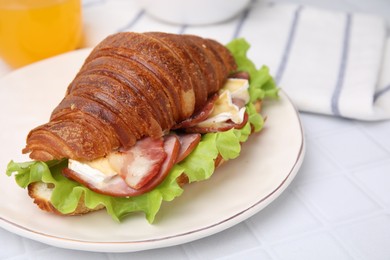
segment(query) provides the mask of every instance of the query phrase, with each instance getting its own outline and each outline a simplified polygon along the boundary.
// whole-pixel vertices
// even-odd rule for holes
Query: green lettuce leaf
[[[226,45],[232,53],[238,65],[238,71],[248,71],[250,75],[249,93],[252,101],[247,105],[248,123],[241,129],[232,129],[224,132],[203,134],[199,144],[185,160],[174,166],[164,181],[150,192],[134,197],[113,197],[96,193],[90,190],[82,185],[63,176],[61,172],[63,168],[67,166],[67,160],[59,161],[39,162],[35,161],[18,163],[11,161],[8,165],[6,173],[10,176],[14,174],[16,182],[20,187],[25,188],[31,183],[39,181],[52,184],[54,186],[51,198],[51,202],[56,209],[64,214],[73,212],[76,208],[81,197],[83,196],[85,205],[92,209],[100,205],[104,205],[108,214],[118,222],[128,215],[135,212],[143,212],[149,223],[153,223],[163,201],[170,201],[182,194],[183,190],[177,183],[177,179],[184,171],[191,182],[206,180],[211,177],[215,169],[214,161],[220,153],[224,160],[234,159],[239,156],[241,149],[240,143],[246,142],[253,128],[255,132],[262,130],[264,121],[261,115],[257,113],[253,101],[270,97],[277,97],[278,90],[266,66],[256,70],[255,64],[246,57],[250,45],[243,39],[237,39]]]
[[[247,71],[250,75],[250,84],[249,91],[252,102],[259,99],[261,100],[267,97],[276,98],[278,97],[278,89],[273,78],[269,73],[269,67],[263,66],[259,69],[257,69],[255,64],[247,57],[247,53],[250,48],[249,44],[246,40],[242,38],[238,38],[233,40],[226,46],[230,51],[233,55],[238,67],[237,71]]]
[[[218,151],[216,143],[216,135],[217,134],[213,133],[203,135],[201,140],[198,145],[191,154],[186,157],[184,161],[180,165],[185,169],[184,171],[188,177],[190,182],[205,180],[211,176],[214,171],[215,167],[214,159],[218,156]]]

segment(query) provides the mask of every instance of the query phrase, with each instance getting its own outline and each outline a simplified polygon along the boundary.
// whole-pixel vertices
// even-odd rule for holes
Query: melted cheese
[[[81,162],[69,159],[68,168],[86,177],[101,185],[105,182],[109,181],[112,177],[117,175],[124,171],[127,173],[125,179],[127,183],[130,187],[136,187],[149,172],[153,165],[153,161],[148,158],[141,156],[140,157],[137,153],[134,157],[132,154],[124,153],[114,152],[105,157],[97,159],[87,162]],[[128,159],[132,156],[131,160]]]
[[[68,168],[88,178],[93,180],[97,183],[102,183],[107,181],[114,176],[118,174],[117,173],[111,166],[107,158],[101,158],[88,162],[80,162],[75,160],[69,159],[68,166]]]
[[[232,98],[235,98],[243,100],[246,104],[249,102],[250,98],[248,90],[249,86],[249,82],[245,79],[232,78],[227,80],[225,84],[221,90],[223,92],[228,90],[231,94]]]
[[[196,126],[203,127],[212,127],[216,124],[224,122],[230,120],[237,124],[243,123],[245,111],[245,106],[241,108],[233,103],[233,99],[241,100],[243,104],[249,103],[249,94],[248,89],[249,87],[248,80],[242,79],[228,79],[224,86],[220,91],[219,97],[214,104],[213,110],[209,117],[205,120]]]

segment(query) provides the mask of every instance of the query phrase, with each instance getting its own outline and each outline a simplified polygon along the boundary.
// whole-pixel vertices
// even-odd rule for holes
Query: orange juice
[[[75,49],[80,42],[82,28],[81,5],[80,0],[0,0],[0,57],[13,67],[19,67],[33,62],[42,59]]]

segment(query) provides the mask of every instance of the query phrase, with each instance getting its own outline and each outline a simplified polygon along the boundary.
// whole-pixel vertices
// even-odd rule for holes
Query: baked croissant
[[[51,114],[50,121],[34,129],[29,133],[23,153],[30,153],[30,158],[40,161],[66,158],[89,161],[104,156],[113,151],[131,147],[142,137],[160,137],[176,125],[201,110],[211,96],[221,88],[231,72],[236,69],[234,58],[224,46],[215,41],[191,35],[177,35],[153,32],[147,33],[133,33],[127,32],[111,35],[95,47],[68,88],[64,98]]]

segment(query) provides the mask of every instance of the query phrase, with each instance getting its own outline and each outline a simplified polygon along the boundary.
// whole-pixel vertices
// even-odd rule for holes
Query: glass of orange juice
[[[14,68],[20,67],[39,60],[72,50],[79,46],[82,32],[82,19],[81,0],[0,0],[0,58]]]

